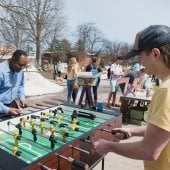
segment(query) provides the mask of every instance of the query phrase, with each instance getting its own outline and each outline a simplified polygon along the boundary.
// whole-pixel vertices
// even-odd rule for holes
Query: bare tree
[[[25,39],[24,39],[26,35],[25,36],[23,26],[25,22],[21,14],[20,16],[18,12],[14,12],[9,9],[11,8],[6,8],[4,7],[5,5],[3,0],[1,4],[1,1],[0,4],[1,8],[3,5],[3,11],[1,11],[0,24],[0,33],[2,38],[5,43],[14,45],[17,48],[23,48]]]
[[[77,44],[81,46],[78,47],[83,51],[81,52],[87,52],[91,54],[97,53],[99,52],[102,45],[103,35],[96,26],[95,23],[84,23],[86,24],[79,25],[78,28],[78,39]]]
[[[0,6],[20,16],[24,21],[24,23],[23,24],[22,20],[17,20],[20,22],[19,25],[22,25],[22,28],[28,37],[28,41],[35,44],[36,48],[36,57],[37,63],[39,63],[40,65],[41,59],[41,48],[43,43],[46,43],[47,39],[49,39],[49,38],[53,32],[60,32],[64,23],[62,12],[63,6],[63,1],[61,0],[14,0],[6,1],[0,0]]]
[[[103,51],[105,54],[111,56],[109,57],[115,58],[120,55],[122,55],[122,56],[127,52],[128,48],[129,48],[127,43],[119,41],[114,41],[104,40],[103,45]]]
[[[5,45],[0,45],[0,59],[3,59],[4,56],[9,55],[10,55],[14,52],[15,48],[15,47],[7,44]]]

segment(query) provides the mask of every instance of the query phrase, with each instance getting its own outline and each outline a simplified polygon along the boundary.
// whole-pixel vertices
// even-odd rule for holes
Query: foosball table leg
[[[102,170],[104,170],[104,167],[105,161],[103,157],[102,162]]]
[[[41,170],[56,170],[58,169],[54,169],[50,168],[47,166],[41,163],[38,163],[39,167],[40,165]]]

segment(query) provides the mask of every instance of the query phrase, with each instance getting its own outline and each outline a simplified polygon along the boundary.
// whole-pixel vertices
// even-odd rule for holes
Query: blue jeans
[[[73,84],[74,84],[76,80],[67,80],[67,91],[68,89],[67,98],[67,103],[69,103],[70,105],[72,96],[73,90]],[[74,97],[73,101],[76,99]],[[73,96],[75,97],[77,96]]]

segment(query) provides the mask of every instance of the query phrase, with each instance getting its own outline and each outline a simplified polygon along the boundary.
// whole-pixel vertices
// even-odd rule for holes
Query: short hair
[[[26,57],[27,57],[27,53],[25,51],[21,50],[16,50],[13,54],[12,56],[12,60],[16,61],[20,61],[19,60],[22,55]]]
[[[118,56],[116,59],[117,60],[123,60],[123,57],[122,56]]]
[[[163,57],[163,61],[167,68],[170,68],[170,44],[167,44],[159,47],[157,47],[160,51],[160,52]],[[153,49],[151,49],[145,51],[148,56],[149,54],[152,50]]]
[[[92,63],[96,63],[97,61],[97,57],[93,57],[92,59]]]

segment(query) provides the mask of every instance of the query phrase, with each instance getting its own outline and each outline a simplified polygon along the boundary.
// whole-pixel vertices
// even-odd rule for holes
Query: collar
[[[5,69],[7,73],[14,73],[14,71],[12,71],[9,64],[9,60],[6,60],[5,63]]]

